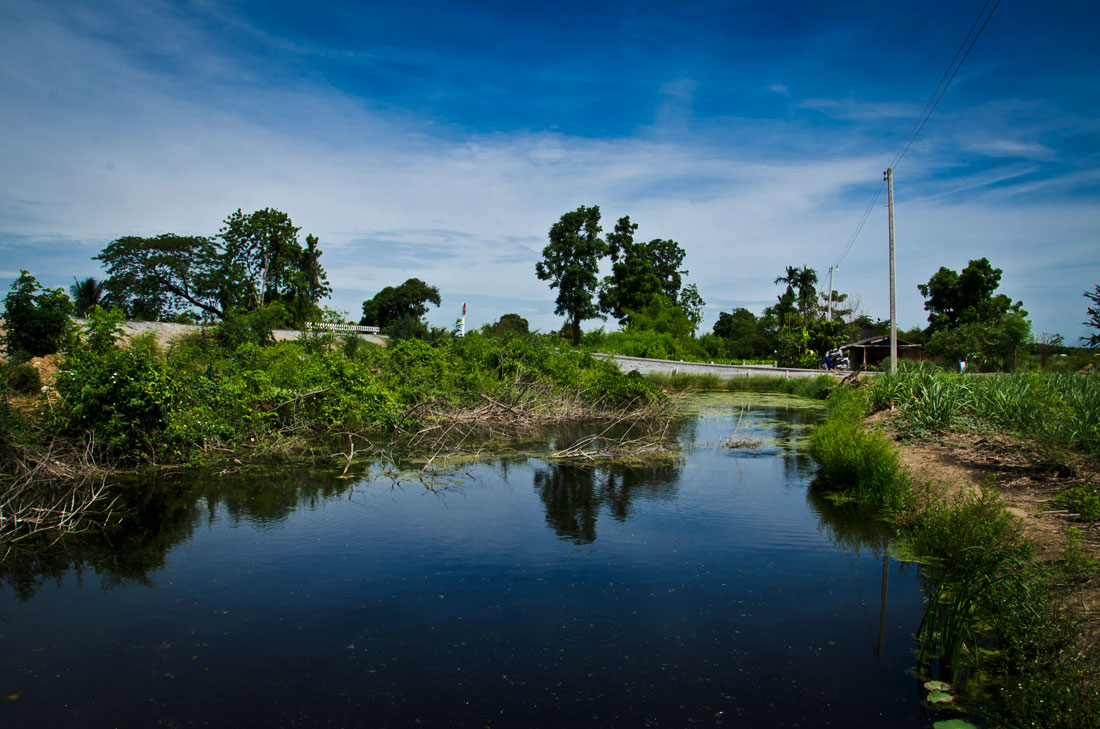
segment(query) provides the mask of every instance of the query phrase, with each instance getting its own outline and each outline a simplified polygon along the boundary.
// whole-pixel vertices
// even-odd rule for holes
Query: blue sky
[[[451,326],[466,300],[472,327],[515,311],[543,330],[557,329],[552,290],[533,273],[550,225],[580,204],[601,206],[605,229],[629,214],[642,238],[674,238],[687,250],[686,267],[707,303],[705,328],[737,305],[759,312],[780,293],[773,282],[786,265],[810,265],[822,275],[841,256],[883,175],[984,2],[913,2],[443,3],[160,2],[156,0],[79,2],[5,0],[0,9],[0,280],[4,291],[22,267],[52,287],[101,272],[91,256],[122,235],[214,234],[229,212],[270,206],[285,210],[305,233],[318,234],[334,294],[330,304],[358,318],[362,300],[413,275],[441,288],[444,306],[428,315],[433,324]],[[1004,0],[930,121],[895,172],[899,323],[903,328],[926,323],[918,285],[943,265],[957,270],[983,255],[1004,271],[1001,291],[1025,302],[1036,331],[1061,332],[1071,342],[1084,333],[1085,292],[1100,282],[1100,20],[1100,6],[1087,2],[1038,3]],[[884,195],[835,276],[835,287],[858,298],[871,316],[888,316],[886,209]]]

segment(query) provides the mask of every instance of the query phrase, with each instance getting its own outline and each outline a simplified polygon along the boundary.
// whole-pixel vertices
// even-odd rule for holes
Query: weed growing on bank
[[[921,558],[928,606],[919,632],[921,675],[952,681],[968,698],[968,704],[996,725],[1082,728],[1093,727],[1100,712],[1100,677],[1096,675],[1097,647],[1080,645],[1081,625],[1052,587],[1059,581],[1095,574],[1095,565],[1070,561],[1055,568],[1042,568],[1034,560],[1016,519],[1005,510],[991,483],[985,483],[981,494],[967,493],[934,502],[915,516],[902,534],[907,550]]]
[[[991,481],[980,490],[916,505],[892,443],[863,422],[868,410],[894,406],[909,429],[940,430],[974,417],[996,422],[1020,411],[1004,402],[1004,393],[1030,393],[1032,407],[1064,408],[1072,413],[1083,404],[1077,398],[1092,386],[1082,375],[1033,380],[990,378],[960,378],[920,367],[895,376],[885,375],[862,389],[839,387],[830,395],[828,419],[811,434],[811,452],[821,467],[815,487],[837,492],[856,501],[896,511],[903,550],[919,558],[928,603],[918,637],[921,677],[950,681],[965,698],[965,709],[993,726],[1093,727],[1100,712],[1100,647],[1082,645],[1080,617],[1066,605],[1073,586],[1096,578],[1097,568],[1070,534],[1064,562],[1047,568],[1036,562],[1015,518],[1004,507]],[[1086,484],[1064,495],[1065,505],[1086,520],[1092,515],[1096,490]],[[1076,443],[1072,434],[1044,426],[1053,420],[1049,414],[1029,416],[1047,437],[1065,444]]]
[[[579,350],[557,350],[532,338],[497,339],[476,334],[432,344],[414,339],[398,341],[388,348],[365,344],[350,346],[324,334],[293,341],[269,342],[216,330],[185,337],[164,351],[151,336],[120,342],[102,313],[92,317],[91,331],[75,342],[61,360],[55,386],[58,397],[42,415],[42,432],[76,439],[87,438],[105,463],[195,463],[216,454],[267,446],[295,437],[369,431],[394,433],[420,427],[424,422],[492,403],[492,413],[481,412],[483,418],[536,424],[564,419],[616,419],[667,408],[669,399],[637,373],[625,374]]]
[[[954,374],[926,364],[902,366],[897,373],[884,373],[869,383],[872,410],[895,408],[903,425],[914,431],[935,431],[969,424],[979,427],[990,427],[1022,435],[1049,449],[1074,451],[1092,456],[1100,455],[1100,376],[1095,373],[1022,373],[982,376]]]
[[[909,480],[902,468],[898,454],[886,436],[864,426],[865,401],[860,391],[849,388],[837,388],[829,398],[827,420],[815,428],[810,438],[810,452],[819,465],[815,487],[891,513],[901,512],[912,501]]]

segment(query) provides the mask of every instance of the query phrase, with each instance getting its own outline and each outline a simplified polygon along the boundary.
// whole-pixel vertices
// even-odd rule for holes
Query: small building
[[[877,335],[865,339],[841,346],[849,358],[852,370],[873,367],[889,359],[891,347],[890,335]],[[923,361],[928,359],[923,345],[911,343],[899,338],[897,342],[898,357],[899,361]]]

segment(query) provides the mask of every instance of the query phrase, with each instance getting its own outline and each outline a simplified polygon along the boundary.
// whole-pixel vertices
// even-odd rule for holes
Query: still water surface
[[[883,557],[884,537],[879,526],[836,509],[808,492],[815,466],[800,448],[808,427],[820,418],[819,404],[782,396],[700,395],[681,433],[683,459],[652,469],[581,468],[523,455],[467,465],[432,492],[414,480],[394,481],[378,463],[354,479],[337,479],[343,464],[327,472],[286,469],[261,478],[225,475],[188,486],[166,485],[134,506],[133,518],[109,539],[85,536],[47,555],[18,557],[1,566],[0,633],[0,726],[145,727],[149,726],[744,727],[920,727],[921,719],[911,637],[919,624],[922,600],[914,571]],[[560,447],[570,433],[550,437]]]

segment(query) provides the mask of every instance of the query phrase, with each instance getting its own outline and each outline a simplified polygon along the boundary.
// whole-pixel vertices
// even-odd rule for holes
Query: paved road
[[[722,379],[753,376],[770,376],[788,379],[794,378],[815,377],[824,374],[840,377],[847,376],[849,372],[824,371],[815,369],[781,368],[767,365],[726,365],[630,357],[617,355],[595,354],[597,358],[614,361],[624,372],[637,371],[642,375],[657,374],[671,375],[676,374],[715,375]]]

